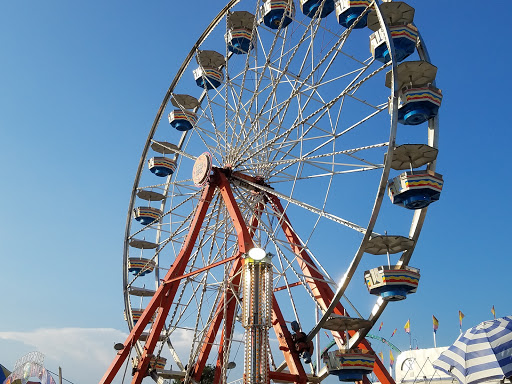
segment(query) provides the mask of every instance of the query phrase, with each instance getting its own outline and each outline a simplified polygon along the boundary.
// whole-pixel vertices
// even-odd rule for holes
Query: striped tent
[[[459,336],[457,340],[433,363],[434,368],[442,371],[458,379],[461,384],[474,384],[492,380],[499,380],[512,377],[512,315],[502,318],[486,321],[468,330]]]

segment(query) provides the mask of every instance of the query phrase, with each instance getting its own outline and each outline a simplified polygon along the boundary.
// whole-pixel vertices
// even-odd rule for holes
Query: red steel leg
[[[214,318],[211,323],[202,346],[192,375],[197,382],[199,382],[204,368],[222,321],[224,313],[224,305],[227,305],[226,312],[225,327],[227,335],[230,335],[234,322],[234,315],[236,308],[236,301],[234,297],[234,291],[238,293],[241,276],[241,271],[243,264],[243,259],[239,257],[234,263],[230,272],[230,277],[233,287],[226,294],[227,303],[224,303],[224,297],[219,301]],[[217,180],[220,191],[237,233],[239,246],[239,256],[240,256],[254,246],[252,241],[253,231],[249,231],[245,223],[226,176],[217,169],[215,176]],[[225,353],[223,346],[225,336],[223,331],[221,336],[221,340],[214,379],[214,383],[218,383],[220,379],[222,361]],[[256,226],[258,222],[258,218],[256,213],[252,223],[252,227]]]
[[[306,281],[310,287],[318,303],[323,309],[327,309],[334,295],[329,285],[325,282],[322,274],[315,268],[315,264],[306,250],[299,246],[300,240],[296,235],[284,210],[279,199],[275,196],[271,196],[270,199],[275,211],[281,216],[281,226],[285,235],[291,246],[297,256],[297,261],[306,277]],[[393,379],[380,360],[377,358],[374,367],[374,372],[382,384],[395,384]],[[338,303],[335,308],[334,313],[341,315],[348,315],[342,305]],[[372,351],[370,344],[364,339],[359,346],[364,349]],[[336,332],[332,332],[334,337],[338,344],[343,336]],[[356,333],[351,330],[350,335]]]
[[[224,306],[224,298],[221,298],[217,306],[216,312],[204,340],[192,375],[197,382],[200,382],[201,375],[205,366],[215,339],[220,327],[223,318]],[[240,281],[240,273],[243,263],[242,258],[240,257],[235,260],[230,273],[233,278],[232,282],[236,290],[238,288]],[[236,302],[232,290],[228,290],[227,295],[227,312],[231,313],[231,306],[236,309]],[[234,315],[232,313],[231,317],[227,317],[232,325]],[[216,368],[215,376],[217,376],[218,369]]]
[[[276,380],[287,380],[291,382],[302,383],[307,383],[307,375],[294,348],[294,344],[277,302],[274,296],[273,301],[273,316],[272,323],[289,369],[291,373],[271,372],[270,377]],[[254,231],[247,228],[233,195],[227,179],[222,173],[218,172],[217,176],[220,190],[237,232],[240,250],[248,251],[253,245],[252,238]],[[220,299],[215,316],[208,331],[195,367],[193,375],[195,380],[199,381],[216,336],[219,330],[223,313],[224,299]],[[228,302],[226,310],[227,315],[225,321],[226,335],[222,333],[215,374],[214,383],[218,383],[221,376],[221,364],[224,352],[223,343],[225,336],[230,335],[234,322],[234,313],[237,306],[231,289],[227,298]],[[240,259],[234,263],[230,274],[233,278],[231,283],[238,289],[241,277],[240,272],[244,262]],[[250,228],[255,228],[258,224],[258,215],[254,216]],[[257,211],[263,208],[258,206]]]
[[[140,318],[132,329],[124,344],[124,349],[117,354],[104,376],[100,381],[100,384],[108,384],[112,382],[121,367],[128,356],[132,348],[151,319],[156,311],[158,313],[155,322],[152,327],[150,335],[145,344],[143,353],[139,363],[138,369],[131,383],[139,384],[147,373],[151,355],[157,342],[175,294],[178,287],[178,283],[167,284],[166,281],[183,274],[201,227],[203,221],[212,198],[216,185],[209,185],[204,190],[183,246],[175,262],[171,267],[165,277],[163,282],[157,290]]]
[[[224,356],[225,350],[224,345],[225,339],[231,335],[234,324],[234,318],[237,302],[234,297],[235,292],[239,292],[239,289],[241,277],[241,272],[243,264],[241,257],[233,266],[230,276],[235,276],[231,279],[232,289],[227,291],[228,301],[226,310],[224,331],[222,331],[218,356],[213,384],[216,384],[220,383],[222,371],[221,367],[224,360]],[[253,238],[255,231],[255,229],[258,225],[264,204],[260,203],[256,207],[250,227],[248,229],[249,235]]]
[[[282,352],[291,375],[294,375],[293,382],[298,383],[307,383],[307,375],[303,367],[298,353],[294,350],[295,346],[291,334],[288,329],[274,294],[273,294],[272,321],[273,327],[279,342],[279,348]],[[271,372],[271,378],[278,379],[280,377],[273,377]]]

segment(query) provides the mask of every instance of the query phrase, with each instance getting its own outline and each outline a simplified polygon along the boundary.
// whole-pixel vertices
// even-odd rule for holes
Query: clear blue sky
[[[122,245],[127,206],[141,150],[159,104],[183,58],[224,2],[201,0],[193,2],[161,1],[100,1],[78,2],[52,0],[45,2],[18,0],[0,5],[0,143],[2,218],[0,225],[2,308],[0,326],[0,362],[10,369],[22,354],[37,349],[47,354],[47,367],[54,372],[63,364],[65,377],[76,383],[95,383],[101,376],[112,355],[112,342],[122,340],[127,328],[123,320],[122,285]],[[404,350],[409,346],[408,336],[402,330],[409,317],[413,335],[420,348],[432,346],[432,314],[440,320],[437,345],[448,345],[458,336],[458,309],[465,313],[464,329],[492,317],[490,310],[494,304],[498,316],[511,315],[509,270],[512,266],[508,244],[511,228],[509,147],[512,137],[508,115],[510,75],[509,17],[512,7],[509,1],[491,9],[480,1],[409,1],[416,9],[415,21],[427,43],[432,61],[438,68],[437,84],[445,93],[440,115],[440,150],[437,170],[445,176],[445,187],[440,201],[431,208],[411,265],[421,268],[422,278],[418,292],[406,301],[390,305],[383,316],[382,336],[389,337],[395,327],[399,330],[392,340]],[[96,354],[88,357],[87,348]]]

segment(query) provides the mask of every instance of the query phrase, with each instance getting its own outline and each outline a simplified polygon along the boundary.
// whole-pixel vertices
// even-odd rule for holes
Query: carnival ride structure
[[[50,372],[45,368],[44,363],[45,356],[41,353],[37,351],[33,351],[23,356],[16,361],[14,368],[5,379],[0,382],[3,384],[56,384]]]
[[[198,382],[207,363],[215,365],[215,384],[243,377],[244,382],[321,382],[331,373],[346,381],[367,380],[364,375],[372,370],[382,384],[393,384],[393,379],[364,338],[390,302],[404,299],[417,289],[421,271],[409,265],[430,204],[439,199],[444,179],[435,172],[438,143],[438,111],[443,94],[435,85],[436,67],[431,64],[423,38],[414,22],[414,9],[402,1],[334,0],[231,0],[203,32],[174,77],[153,122],[139,162],[129,204],[124,244],[123,275],[125,315],[130,332],[100,383],[111,383],[124,363],[133,362],[133,383],[140,383],[148,374],[156,381],[171,379]],[[319,357],[321,330],[329,331],[338,348]],[[387,255],[387,263],[375,267],[375,255]],[[247,366],[258,367],[258,375],[249,374]],[[254,248],[261,259],[248,255]],[[246,367],[242,374],[235,367]]]

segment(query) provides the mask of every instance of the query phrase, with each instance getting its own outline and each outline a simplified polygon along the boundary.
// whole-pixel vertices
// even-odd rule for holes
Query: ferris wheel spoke
[[[273,206],[271,211],[266,210],[266,214],[276,219],[275,228],[271,231],[266,232],[270,240],[272,240],[275,244],[279,243],[283,244],[291,250],[292,250],[297,258],[296,251],[299,253],[306,250],[315,264],[310,263],[309,260],[302,259],[302,262],[308,265],[312,268],[316,270],[318,265],[321,269],[316,271],[327,278],[326,282],[330,284],[335,284],[327,272],[322,266],[311,250],[308,249],[307,242],[302,241],[299,235],[289,221],[284,213],[286,209],[282,210],[278,210]],[[275,233],[282,230],[281,222],[284,222],[293,233],[298,242],[297,244],[290,244],[289,240],[278,240]],[[302,270],[300,273],[295,270],[294,274],[298,277],[302,274]],[[294,250],[290,247],[295,247],[295,250]],[[290,266],[291,262],[287,262]]]
[[[276,82],[279,83],[287,71],[292,61],[297,53],[299,48],[306,39],[307,35],[307,31],[306,29],[296,45],[290,50],[290,56],[286,62],[284,66],[282,71],[281,71],[276,79]],[[270,100],[272,100],[275,94],[277,87],[274,87],[266,98],[262,105],[259,106],[259,111],[257,117],[261,116],[267,105]],[[250,144],[254,144],[255,140],[261,139],[261,134],[257,134]],[[269,68],[268,65],[269,61],[268,58],[265,64],[265,68],[262,72],[264,73]],[[311,74],[305,79],[307,79],[311,76]],[[262,131],[265,131],[266,126]],[[258,87],[255,89],[258,90]],[[283,57],[283,55],[280,56]]]
[[[383,164],[376,164],[358,157],[351,154],[353,150],[345,150],[328,153],[323,153],[319,155],[309,156],[303,156],[293,159],[280,160],[275,162],[263,163],[275,169],[275,173],[271,174],[272,176],[276,176],[285,169],[298,164],[306,164],[314,166],[318,164],[320,169],[323,167],[319,166],[323,164],[328,164],[332,166],[355,167],[360,167],[371,166],[375,168],[381,168]],[[346,163],[342,163],[338,161],[331,160],[333,161],[319,160],[328,157],[333,157],[342,154],[359,161],[364,164]],[[382,145],[378,144],[373,146],[366,146],[365,149],[382,147]],[[279,168],[280,165],[284,166],[283,168]]]
[[[311,254],[310,250],[303,244],[291,244],[286,240],[278,240],[273,235],[269,235],[274,244],[281,244],[281,247],[276,247],[277,256],[281,270],[281,274],[285,280],[286,284],[285,285],[287,290],[292,298],[293,300],[293,294],[290,289],[290,285],[287,279],[288,274],[285,272],[290,271],[297,280],[306,290],[311,298],[314,299],[314,294],[306,280],[311,278],[311,276],[305,275],[301,269],[295,266],[298,261],[306,264],[310,268],[317,271],[320,275],[324,273],[317,268],[318,267],[301,257],[300,252],[305,251]],[[330,279],[321,279],[321,281],[334,286],[334,282]],[[286,252],[293,254],[293,260],[286,256]],[[292,248],[295,248],[299,250],[298,252]],[[299,318],[297,314],[295,318]]]
[[[198,241],[199,247],[206,242],[215,236],[204,230],[201,237]],[[182,222],[178,230],[185,235],[187,234],[187,229],[183,229],[186,223],[191,221],[187,219]],[[199,253],[200,252],[195,252],[192,257],[189,268],[189,273],[194,266],[196,259]],[[205,226],[208,227],[210,222],[212,221],[212,215],[207,215],[205,218],[206,222]],[[178,232],[175,230],[174,235],[170,235],[169,238],[174,240],[174,242],[177,242],[177,237]],[[219,204],[219,198],[217,197],[213,203],[214,206]],[[202,260],[204,261],[204,265],[208,265],[211,260],[207,261]],[[214,253],[210,253],[210,257],[211,255]]]
[[[270,113],[272,110],[277,108],[283,104],[284,103],[277,103],[279,104],[272,103],[271,109],[264,111],[260,120],[265,121],[264,115]],[[277,123],[275,123],[272,121],[270,121],[270,124],[275,125],[276,129],[277,128],[280,126],[281,121]],[[267,130],[267,134],[271,132],[272,130],[268,129],[270,130]],[[308,95],[308,98],[311,98],[312,96],[313,95]],[[253,116],[254,119],[256,119],[256,116]],[[280,119],[284,118],[284,116]]]
[[[357,164],[333,162],[305,161],[301,161],[299,162],[301,169],[300,176],[285,173],[285,169],[279,169],[272,175],[273,180],[269,183],[272,184],[285,181],[296,177],[302,180],[310,179],[319,177],[332,176],[336,175],[380,169],[383,169],[383,164],[375,164],[367,162],[369,164]],[[307,175],[302,175],[303,171],[302,168],[306,165],[315,170],[308,170]],[[335,170],[334,167],[340,168],[342,167],[349,168],[344,170]],[[288,164],[285,168],[288,168],[292,165]],[[330,164],[330,168],[325,166]],[[324,173],[318,173],[316,172],[323,172]]]
[[[295,165],[302,166],[306,164],[313,167],[318,170],[323,170],[327,173],[316,174],[311,171],[310,170],[306,176],[299,176],[300,179],[305,179],[329,175],[330,176],[341,174],[365,171],[383,168],[383,164],[376,164],[351,155],[349,151],[338,151],[335,153],[344,152],[343,154],[351,157],[365,164],[361,164],[333,162],[314,161],[315,158],[334,157],[334,152],[331,153],[313,156],[309,156],[304,158],[288,159],[284,161],[281,167],[280,166],[279,161],[273,163],[276,165],[272,167],[270,162],[268,168],[273,170],[268,177],[274,179],[271,183],[281,182],[297,176],[285,172],[285,170]],[[334,167],[346,167],[352,169],[346,170],[335,170]],[[368,146],[365,148],[377,148],[385,145],[378,144],[374,146]],[[331,165],[331,169],[327,169],[320,164],[326,164]]]
[[[348,94],[345,96],[353,99],[369,107],[374,110],[380,111],[383,107],[383,105],[374,105],[370,103],[365,100],[359,98],[355,96],[353,95],[355,94]],[[387,102],[386,104],[386,109],[387,107]]]
[[[174,305],[174,312],[170,320],[169,325],[170,330],[169,337],[176,329],[186,329],[186,321],[193,316],[194,316],[195,327],[187,329],[192,330],[196,330],[195,333],[203,333],[205,328],[209,326],[212,316],[205,318],[202,311],[190,310],[194,308],[208,308],[212,305],[214,306],[220,299],[220,292],[217,291],[208,293],[209,292],[206,288],[206,284],[207,274],[204,274],[201,280],[196,285],[191,281],[186,282],[186,285],[192,289],[189,293],[189,298],[185,303],[181,303],[182,296],[180,296],[180,300]],[[185,286],[182,292],[186,291]],[[196,304],[192,306],[192,301]],[[180,326],[179,324],[183,324],[185,326]],[[213,297],[213,301],[209,299]]]
[[[222,125],[217,124],[214,115],[215,115],[213,107],[222,107],[224,110],[224,104],[220,104],[214,101],[214,99],[206,92],[207,108],[202,110],[204,112],[199,115],[198,121],[195,126],[195,132],[204,145],[210,152],[215,160],[220,164],[222,164],[218,156],[220,156],[227,151],[228,145],[226,137],[222,132],[228,128],[225,124],[225,119],[223,119],[224,125],[223,123],[224,129],[222,129]]]
[[[249,128],[247,128],[245,122],[242,121],[241,115],[249,116],[250,112],[250,109],[246,108],[246,105],[243,101],[243,96],[245,92],[250,91],[249,89],[244,86],[247,79],[247,74],[250,73],[249,62],[250,55],[247,55],[245,67],[241,84],[236,84],[236,78],[230,79],[229,84],[234,107],[229,110],[231,118],[226,115],[226,122],[232,126],[232,129],[226,133],[226,138],[231,137],[228,144],[229,148],[233,148],[234,139],[239,136],[236,127],[236,122],[238,122],[240,129],[240,135],[246,134],[247,130],[250,129],[251,124],[249,124]],[[225,161],[230,162],[230,157]]]
[[[295,148],[298,144],[302,144],[304,142],[304,138],[315,125],[311,124],[307,130],[302,132],[300,137],[296,140],[290,140],[290,135],[292,131],[285,135],[280,142],[278,148],[274,152],[272,160],[274,161],[278,158],[278,154],[281,148],[286,144],[288,148],[286,155],[290,154]],[[297,119],[302,119],[302,113],[310,99],[308,99],[304,106],[300,109],[298,114]],[[281,156],[281,159],[285,157]]]
[[[250,55],[247,55],[245,69],[242,81],[239,87],[240,89],[238,94],[233,88],[233,97],[237,99],[235,110],[233,112],[233,116],[232,121],[238,121],[240,129],[240,133],[239,135],[235,129],[232,130],[231,139],[229,145],[230,149],[231,149],[229,153],[232,153],[234,148],[236,148],[236,144],[240,139],[240,135],[246,135],[248,131],[247,126],[247,120],[250,116],[251,106],[244,103],[242,98],[246,92],[252,92],[247,87],[246,89],[247,74],[250,71],[249,66],[249,61]],[[231,154],[226,160],[228,164],[233,161]],[[246,117],[242,119],[242,113]],[[233,86],[234,82],[229,83]],[[249,124],[249,130],[251,125]]]
[[[211,136],[209,132],[201,129],[196,130],[197,135],[200,139],[204,145],[209,151],[214,159],[220,164],[222,164],[222,160],[218,157],[221,153],[220,148],[221,150],[222,146],[220,142],[216,141],[217,139],[213,136]]]
[[[177,329],[181,329],[186,328],[178,326],[183,323],[190,318],[192,314],[187,312],[187,308],[189,308],[192,302],[197,301],[197,295],[199,290],[203,286],[200,284],[196,284],[195,287],[191,281],[186,281],[183,285],[177,300],[175,301],[172,315],[170,316],[168,332],[166,336],[168,339]],[[184,293],[187,289],[190,289],[190,294],[188,298],[185,302],[182,302],[183,297]],[[201,302],[202,302],[206,292],[205,290],[201,290],[200,294]]]
[[[165,332],[166,332],[165,341],[164,339],[165,344],[163,343],[161,344],[161,348],[159,352],[159,356],[160,355],[166,343],[168,345],[170,353],[173,359],[176,363],[178,367],[182,373],[185,369],[185,365],[182,362],[177,351],[174,346],[170,338],[169,339],[167,328]]]
[[[252,96],[249,101],[243,104],[243,108],[248,111],[245,115],[245,117],[239,125],[244,128],[240,130],[240,135],[237,136],[235,141],[232,144],[233,148],[238,148],[242,149],[241,145],[243,141],[252,136],[252,130],[259,127],[254,127],[251,122],[258,122],[262,119],[264,119],[264,115],[259,116],[257,112],[252,110],[251,108],[258,108],[258,104],[256,100],[258,99],[259,95],[263,94],[265,91],[273,89],[273,84],[275,81],[270,71],[269,76],[265,76],[265,67],[260,74],[256,69],[254,72],[259,82],[264,79],[269,80],[268,84],[259,89],[254,90]],[[237,115],[240,120],[239,114],[240,108]],[[240,149],[237,154],[241,154]],[[250,124],[247,125],[248,119]]]
[[[193,280],[184,280],[184,284],[181,284],[180,292],[178,298],[175,300],[174,311],[170,318],[170,322],[173,323],[179,324],[179,323],[184,315],[186,310],[188,307],[188,304],[182,305],[182,301],[185,291],[191,286],[193,292],[197,292],[197,291],[201,285],[199,283],[194,291],[193,284]],[[197,259],[197,251],[192,257],[188,268],[188,272],[192,272],[191,271]],[[195,294],[191,294],[189,300],[189,305],[191,300],[195,299]],[[179,314],[177,309],[181,307],[181,311]],[[205,291],[203,289],[202,293],[203,295]],[[206,278],[206,275],[202,278]],[[197,329],[197,323],[196,326]]]
[[[277,253],[278,253],[278,259],[279,265],[281,269],[283,272],[282,274],[284,282],[284,286],[287,291],[290,300],[290,304],[294,314],[295,320],[299,322],[299,317],[296,306],[294,296],[290,287],[291,285],[289,281],[288,277],[286,273],[284,273],[285,269],[283,264],[282,261],[281,255],[279,255],[282,252],[278,249]],[[309,288],[307,290],[310,295],[311,298],[315,297]],[[297,274],[297,279],[302,285],[303,283],[301,279]],[[296,272],[295,270],[292,271]]]
[[[339,76],[338,79],[339,79],[353,73],[358,74],[354,78],[349,84],[348,87],[350,87],[360,78],[373,62],[374,61],[370,61],[370,63],[366,65],[362,68],[348,73],[349,74]],[[319,85],[315,85],[315,92],[321,84],[321,82],[327,74],[327,70],[329,69],[337,55],[342,50],[336,50],[327,67],[324,71],[324,73],[320,76],[319,80]],[[300,110],[297,119],[298,121],[302,116],[302,111],[304,110],[311,100],[312,99],[308,99],[304,104],[304,105]],[[340,111],[341,113],[342,102],[340,105]],[[337,126],[337,121],[336,124]]]
[[[246,179],[241,178],[235,175],[233,175],[234,178],[240,181],[248,184],[257,189],[265,192],[268,194],[273,195],[302,208],[342,225],[355,230],[361,233],[366,233],[366,229],[356,224],[324,211],[315,207],[311,205],[285,195],[278,192],[272,189],[252,182]]]
[[[138,192],[143,191],[141,190],[153,189],[164,190],[167,184],[165,183],[161,183],[163,184],[156,184],[143,186],[139,186],[136,190]]]
[[[252,123],[252,118],[249,122],[248,126],[244,126],[240,116],[240,112],[235,109],[231,112],[230,116],[234,116],[233,120],[228,116],[226,117],[226,121],[229,125],[231,129],[229,133],[226,133],[227,148],[233,148],[233,141],[235,136],[246,135]],[[232,97],[235,101],[235,105],[238,105],[238,109],[245,115],[249,115],[250,111],[246,109],[244,104],[241,99],[237,95],[233,85],[231,91],[232,93]],[[238,134],[236,128],[238,122],[240,130],[240,134]],[[225,161],[228,163],[232,160],[228,157]],[[234,83],[230,82],[231,86]],[[241,98],[241,91],[240,96]]]
[[[227,304],[228,305],[232,306],[237,303],[237,290],[234,285],[230,285],[229,295],[225,296],[221,290],[219,290],[216,302],[211,308],[208,319],[207,327],[203,328],[203,332],[202,347],[197,349],[197,353],[193,359],[197,361],[196,366],[201,366],[208,358],[215,339],[220,327],[220,323],[223,318],[222,314],[223,314]],[[235,281],[235,284],[238,285],[240,277],[240,272],[241,264],[238,259],[232,266],[229,275],[231,282]]]
[[[300,121],[295,122],[291,127],[283,131],[283,132],[267,142],[264,145],[260,150],[267,150],[279,140],[284,139],[300,125],[304,124],[312,118],[316,116],[316,122],[318,122],[336,102],[353,90],[359,87],[377,73],[384,69],[388,65],[383,65],[365,78],[356,83],[346,87],[341,93],[328,102],[324,104],[311,113]],[[348,128],[336,136],[337,137],[349,131],[387,108],[386,106],[368,116],[359,122]],[[235,165],[239,166],[242,165],[248,159],[242,160]],[[248,146],[255,145],[254,140]]]
[[[361,151],[378,148],[384,147],[388,146],[388,142],[348,149],[313,155],[297,157],[287,152],[281,156],[282,160],[276,160],[266,163],[261,164],[264,165],[274,165],[277,167],[283,165],[294,165],[298,163],[304,162],[311,161],[324,158],[337,156],[341,155],[345,155],[356,158],[358,160],[374,166],[381,166],[381,164],[374,164],[365,160],[361,158],[354,157],[353,154]],[[279,171],[274,174],[270,174],[270,177],[273,177],[274,175],[278,175]],[[285,156],[289,156],[291,158],[284,159]]]
[[[332,53],[333,51],[340,50],[342,48],[346,38],[349,34],[351,29],[349,29],[341,35],[337,42],[318,63],[316,67],[312,69],[311,73],[304,79],[300,79],[300,85],[299,90],[304,86],[310,77],[312,77],[316,71]],[[279,79],[284,75],[289,64],[293,58],[293,54],[291,59],[289,59],[283,71],[281,71]],[[303,36],[298,45],[303,41],[304,35]],[[297,95],[292,93],[291,97],[295,96]],[[296,53],[297,48],[295,48],[294,53]],[[321,79],[324,77],[322,75]],[[297,93],[297,90],[294,91]],[[270,119],[271,121],[274,119]],[[267,100],[268,102],[268,97]]]
[[[275,34],[268,53],[266,53],[263,49],[263,53],[265,57],[265,64],[263,68],[266,68],[270,62],[270,57],[273,53],[277,43],[279,39],[279,35],[282,29],[281,24]],[[257,99],[255,95],[259,94],[260,87],[263,80],[263,76],[259,76],[255,85],[255,90],[252,96],[251,96],[249,105],[248,110],[252,110],[254,104],[258,105],[257,104]],[[246,115],[241,126],[245,126],[248,115]],[[237,147],[239,141],[232,143],[232,147]],[[260,41],[262,48],[265,45]],[[263,72],[266,70],[264,69]],[[287,33],[287,31],[284,32]],[[232,159],[235,160],[237,159]]]
[[[304,156],[308,156],[318,151],[323,147],[328,144],[332,143],[332,142],[365,122],[375,116],[379,113],[387,109],[387,107],[374,112],[371,114],[365,117],[361,120],[342,131],[332,136],[327,140],[304,155]],[[390,143],[386,143],[386,144],[382,146],[386,146]]]
[[[308,174],[308,176],[297,176],[289,175],[286,177],[283,175],[275,176],[276,180],[272,181],[271,185],[275,185],[280,183],[289,182],[295,180],[311,180],[317,178],[333,177],[337,175],[354,173],[359,172],[371,171],[383,168],[384,167],[367,167],[363,168],[355,169],[343,171],[338,171],[320,174]]]
[[[358,156],[356,156],[352,153],[347,154],[347,156],[351,158],[356,160],[373,167],[380,167],[380,168],[384,167],[384,164],[376,164]],[[389,145],[388,143],[387,145]]]
[[[176,147],[172,147],[172,148],[167,146],[163,143],[152,139],[151,142],[152,144],[156,144],[160,147],[169,150],[169,153],[175,153],[195,161],[198,157],[191,155],[184,151]]]

